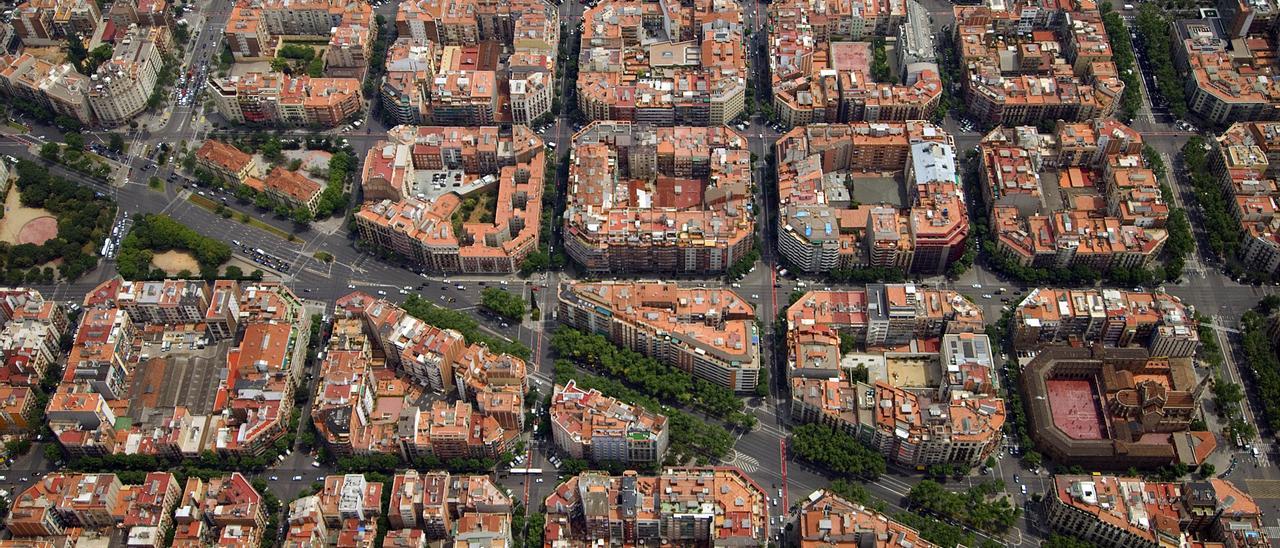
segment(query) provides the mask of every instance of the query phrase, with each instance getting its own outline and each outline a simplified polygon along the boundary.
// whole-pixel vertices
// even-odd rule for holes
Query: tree
[[[40,148],[40,155],[42,158],[51,162],[57,162],[60,156],[60,147],[57,143],[47,142]]]
[[[108,149],[118,153],[122,153],[126,151],[126,146],[125,141],[122,135],[118,133],[113,132],[108,134]]]
[[[1219,408],[1224,410],[1241,402],[1244,398],[1244,393],[1242,387],[1238,384],[1229,382],[1220,376],[1215,376],[1213,383],[1213,392],[1215,401]]]
[[[90,74],[91,71],[86,70],[85,60],[89,57],[87,49],[79,36],[73,35],[67,37],[68,44],[67,55],[67,60],[77,67],[81,74]]]
[[[305,207],[300,206],[293,209],[290,216],[293,222],[299,225],[307,225],[313,220],[311,212]]]
[[[260,151],[264,158],[273,163],[277,163],[283,160],[282,146],[279,140],[273,136],[266,141],[262,146]]]
[[[502,289],[487,287],[482,292],[481,305],[486,308],[509,320],[520,320],[524,316],[526,309],[526,304],[523,298]]]
[[[789,448],[795,455],[825,467],[835,472],[868,478],[874,478],[884,473],[886,469],[885,461],[879,452],[873,451],[849,435],[825,424],[811,423],[797,427],[793,430]]]
[[[93,74],[101,64],[112,58],[113,50],[111,44],[101,44],[89,53],[87,58],[84,63],[85,74]]]
[[[70,150],[81,151],[85,149],[85,138],[78,132],[69,132],[64,135],[64,142]]]
[[[324,76],[324,71],[325,65],[322,57],[317,57],[308,62],[306,70],[308,75],[313,78],[319,78]]]

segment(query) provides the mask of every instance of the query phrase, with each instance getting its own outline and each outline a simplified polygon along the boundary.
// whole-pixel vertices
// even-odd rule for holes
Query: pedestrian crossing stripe
[[[1263,480],[1247,479],[1245,481],[1249,494],[1256,499],[1280,499],[1280,480]]]

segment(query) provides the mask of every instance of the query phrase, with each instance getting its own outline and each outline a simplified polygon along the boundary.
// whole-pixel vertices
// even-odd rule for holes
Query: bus
[[[512,468],[508,471],[512,474],[541,475],[543,470],[539,468]]]

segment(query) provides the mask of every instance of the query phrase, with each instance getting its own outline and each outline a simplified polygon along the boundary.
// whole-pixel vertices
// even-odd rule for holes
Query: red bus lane
[[[781,490],[782,494],[780,511],[784,513],[788,511],[789,506],[788,499],[789,492],[787,485],[786,449],[786,444],[785,439],[780,439],[779,444],[781,468]]]

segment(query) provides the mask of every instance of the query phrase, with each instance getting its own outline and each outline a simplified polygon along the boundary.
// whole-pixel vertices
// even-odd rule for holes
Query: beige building
[[[681,288],[674,283],[654,282],[563,283],[559,293],[559,318],[567,325],[586,332],[604,335],[616,344],[658,359],[700,378],[737,392],[754,391],[759,380],[760,358],[759,335],[753,308],[733,291],[724,289]]]
[[[509,81],[510,91],[510,104],[513,123],[527,125],[542,116],[551,112],[553,97],[554,78],[550,72],[536,72],[519,79],[513,79]]]
[[[127,34],[115,48],[113,58],[102,64],[91,78],[91,85],[87,94],[89,103],[99,123],[105,126],[116,126],[127,122],[145,109],[155,87],[163,61],[158,47],[147,29],[136,28]]]

